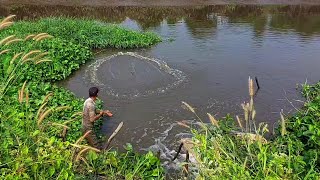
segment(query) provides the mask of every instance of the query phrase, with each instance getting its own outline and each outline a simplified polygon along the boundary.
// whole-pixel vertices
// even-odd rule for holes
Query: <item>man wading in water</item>
[[[112,116],[112,115],[109,110],[103,111],[97,110],[96,108],[95,101],[97,100],[99,89],[95,87],[91,87],[89,90],[89,98],[84,102],[83,113],[83,122],[82,120],[83,132],[84,134],[89,131],[91,130],[91,131],[86,137],[87,140],[90,145],[99,149],[103,148],[102,147],[102,146],[98,141],[97,137],[96,136],[94,131],[93,133],[93,125],[96,120],[100,119],[103,115]]]

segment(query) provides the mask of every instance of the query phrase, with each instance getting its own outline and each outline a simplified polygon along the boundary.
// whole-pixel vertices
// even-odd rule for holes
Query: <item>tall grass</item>
[[[197,162],[189,163],[190,169],[189,177],[199,179],[320,179],[319,168],[317,164],[317,153],[310,153],[306,155],[302,153],[303,147],[299,142],[296,135],[302,130],[297,129],[291,133],[287,132],[286,121],[284,116],[281,112],[281,121],[278,135],[270,140],[265,140],[264,135],[268,130],[267,124],[262,123],[256,124],[255,120],[256,112],[254,106],[254,88],[252,79],[250,77],[248,82],[249,92],[249,102],[241,105],[244,111],[244,117],[236,116],[238,126],[233,125],[235,120],[229,116],[224,119],[218,121],[213,116],[209,114],[210,124],[203,124],[198,130],[192,129],[194,136],[192,140],[193,146],[189,152]],[[192,106],[188,105],[190,112],[198,117]],[[243,126],[242,117],[245,121],[245,126]],[[313,148],[313,152],[319,150]],[[319,97],[320,91],[317,97]]]

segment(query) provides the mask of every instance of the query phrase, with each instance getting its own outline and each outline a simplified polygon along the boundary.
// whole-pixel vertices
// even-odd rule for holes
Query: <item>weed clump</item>
[[[0,74],[5,74],[5,70],[8,68],[7,65],[16,54],[30,51],[36,49],[42,52],[46,52],[45,56],[49,59],[43,62],[38,66],[28,64],[22,67],[29,70],[21,76],[23,80],[34,81],[42,81],[51,82],[65,79],[74,71],[78,69],[83,64],[94,57],[91,49],[104,48],[142,48],[152,46],[162,40],[156,35],[149,32],[143,33],[130,30],[114,25],[105,24],[90,20],[85,20],[65,18],[46,18],[33,22],[25,21],[21,21],[14,24],[9,28],[0,31],[0,39],[2,39],[0,50],[11,50],[0,54],[0,58],[4,60],[0,64]],[[33,56],[33,58],[38,58],[42,56],[37,57]]]

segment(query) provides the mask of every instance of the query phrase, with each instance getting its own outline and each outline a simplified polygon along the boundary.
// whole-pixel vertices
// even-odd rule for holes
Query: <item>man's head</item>
[[[94,99],[95,101],[98,95],[99,89],[96,87],[91,87],[89,90],[89,97]]]

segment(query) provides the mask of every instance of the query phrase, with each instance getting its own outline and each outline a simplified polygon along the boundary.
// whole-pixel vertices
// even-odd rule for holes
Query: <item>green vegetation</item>
[[[81,20],[62,18],[51,18],[30,22],[21,21],[4,30],[2,29],[12,24],[10,17],[0,24],[0,102],[2,106],[0,113],[0,179],[93,179],[99,177],[106,177],[110,179],[164,179],[164,171],[160,164],[160,160],[151,153],[143,155],[135,153],[130,145],[126,145],[126,153],[121,153],[110,150],[102,152],[85,144],[81,131],[81,115],[83,99],[78,99],[69,91],[52,85],[53,81],[61,80],[67,77],[82,64],[94,57],[91,50],[95,48],[126,48],[147,47],[160,41],[159,37],[151,33],[140,33],[131,31],[115,26],[87,20]],[[320,137],[319,111],[320,107],[320,84],[303,86],[303,94],[307,100],[302,109],[293,116],[287,118],[280,112],[280,125],[275,136],[268,141],[263,137],[268,131],[268,126],[264,124],[256,125],[255,120],[256,115],[253,99],[254,94],[252,79],[249,83],[250,102],[242,105],[244,112],[244,117],[239,117],[235,120],[229,116],[218,122],[212,115],[208,114],[211,124],[204,124],[200,118],[201,126],[197,129],[191,129],[194,135],[192,139],[185,139],[185,147],[191,155],[194,161],[188,163],[190,178],[207,179],[320,179],[319,143]],[[194,109],[188,103],[183,104],[198,117]]]
[[[52,81],[63,79],[83,63],[92,57],[90,50],[95,42],[81,44],[75,37],[55,37],[41,32],[56,28],[49,22],[76,22],[72,27],[80,29],[81,23],[90,22],[81,20],[55,19],[49,19],[33,23],[21,22],[8,28],[13,24],[11,16],[0,22],[0,67],[0,102],[2,106],[0,113],[0,144],[1,148],[0,155],[0,179],[94,179],[100,176],[109,179],[163,179],[163,170],[158,159],[151,152],[144,155],[134,153],[130,145],[126,146],[127,152],[121,153],[112,150],[102,151],[86,145],[81,132],[81,122],[83,99],[78,99],[69,91],[51,84]],[[119,32],[127,34],[126,38],[133,40],[138,37],[155,38],[160,39],[153,35],[141,34],[116,27],[110,27],[108,37],[114,37],[119,36]],[[109,28],[102,25],[95,25],[96,31],[81,38],[85,39],[95,35],[99,36]],[[147,46],[148,43],[136,44],[140,47]],[[122,47],[130,47],[124,44],[117,42]],[[57,30],[62,30],[58,23]],[[32,36],[27,33],[34,33]],[[104,47],[110,46],[113,42]],[[16,36],[11,36],[12,32]]]
[[[255,111],[253,103],[253,84],[251,79],[249,85],[250,93],[250,102],[242,104],[244,111],[244,118],[237,117],[235,122],[235,120],[229,116],[219,122],[215,118],[208,113],[211,125],[202,124],[200,130],[191,129],[194,135],[193,140],[189,139],[189,146],[186,145],[188,150],[193,156],[196,162],[189,165],[193,166],[191,173],[192,178],[207,179],[304,179],[320,179],[319,149],[320,127],[319,121],[320,95],[320,83],[313,86],[308,85],[304,85],[303,92],[307,100],[303,108],[293,116],[285,119],[282,113],[280,113],[281,121],[275,137],[268,141],[263,136],[268,130],[267,125],[262,123],[256,126],[255,119]],[[192,107],[185,103],[191,112],[198,116]],[[239,123],[235,125],[236,120]]]
[[[0,173],[0,177],[6,179],[22,178],[43,179],[51,178],[70,179],[77,177],[86,179],[90,177],[101,176],[106,176],[112,179],[117,179],[120,177],[139,177],[144,179],[161,176],[163,172],[159,160],[151,153],[144,155],[140,155],[133,152],[132,148],[127,148],[127,153],[119,153],[115,151],[110,151],[99,153],[95,152],[99,150],[89,151],[86,155],[84,152],[89,150],[85,143],[76,143],[82,135],[81,128],[81,112],[83,100],[77,98],[70,92],[47,83],[39,83],[33,82],[27,84],[24,89],[24,99],[18,96],[18,87],[10,86],[10,91],[1,101],[3,108],[0,112],[1,121],[0,128],[1,132]],[[63,132],[67,129],[67,133]]]
[[[161,41],[161,39],[156,35],[152,33],[142,33],[129,30],[113,25],[108,25],[98,22],[87,20],[83,20],[63,18],[47,18],[33,22],[23,21],[16,23],[11,27],[0,32],[0,39],[16,35],[12,38],[18,38],[21,40],[1,48],[0,50],[9,49],[12,51],[0,56],[4,61],[0,68],[2,74],[8,69],[8,65],[12,57],[16,54],[22,52],[28,52],[31,50],[38,50],[49,53],[47,57],[53,62],[40,63],[42,64],[36,66],[29,64],[23,66],[22,68],[28,69],[25,74],[22,74],[22,80],[35,81],[45,81],[50,82],[64,79],[70,75],[73,71],[78,69],[85,62],[92,59],[93,55],[90,49],[101,48],[137,48],[148,47]],[[46,32],[54,37],[42,41],[29,41],[37,34]]]
[[[17,36],[24,36],[30,34],[36,34],[45,32],[57,38],[73,42],[91,48],[135,48],[148,47],[157,43],[162,40],[155,34],[149,32],[143,33],[125,29],[119,26],[115,25],[106,24],[102,22],[90,20],[84,20],[65,18],[44,18],[46,19],[41,19],[34,22],[24,21],[20,21],[15,24],[10,28],[3,31],[4,34],[9,35],[15,34]]]

